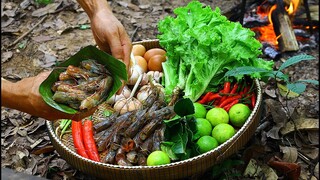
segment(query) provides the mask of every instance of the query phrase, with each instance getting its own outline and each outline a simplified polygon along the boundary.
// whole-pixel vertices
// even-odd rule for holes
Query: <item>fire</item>
[[[256,32],[259,32],[260,36],[259,35],[259,40],[262,42],[267,42],[275,47],[277,47],[278,43],[277,39],[282,35],[280,35],[277,37],[274,31],[272,20],[271,16],[273,11],[277,8],[277,5],[276,4],[274,5],[270,8],[268,8],[267,12],[263,10],[262,6],[266,1],[260,6],[258,6],[257,10],[257,14],[262,18],[266,16],[268,16],[269,25],[261,27],[255,27],[250,29]],[[288,6],[285,7],[285,9],[288,14],[288,15],[293,16],[297,10],[300,3],[300,0],[291,0]]]
[[[297,10],[300,3],[300,0],[291,0],[289,6],[290,7],[286,7],[286,10],[289,15],[294,15]]]

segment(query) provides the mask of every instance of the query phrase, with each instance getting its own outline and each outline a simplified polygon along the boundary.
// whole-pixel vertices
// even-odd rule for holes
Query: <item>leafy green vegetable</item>
[[[47,79],[42,82],[40,86],[39,91],[42,97],[47,104],[52,107],[62,112],[70,114],[74,114],[78,113],[78,111],[66,105],[61,104],[57,103],[52,99],[53,93],[51,89],[52,85],[57,81],[61,72],[65,71],[65,67],[72,65],[79,66],[80,62],[84,60],[90,59],[94,59],[99,63],[104,65],[112,75],[114,82],[111,91],[110,90],[105,98],[100,100],[101,103],[109,98],[115,94],[122,84],[121,79],[127,81],[128,78],[125,64],[123,62],[116,59],[110,55],[100,50],[93,46],[90,45],[83,48],[78,52],[65,61],[57,65],[57,68],[54,69],[47,78]]]
[[[162,64],[164,75],[163,83],[165,88],[166,95],[171,96],[175,88],[182,90],[184,93],[184,98],[189,98],[194,102],[204,93],[209,83],[212,85],[218,85],[225,80],[224,72],[242,66],[251,66],[268,70],[272,69],[273,61],[265,61],[257,56],[262,55],[261,47],[261,43],[254,38],[254,33],[249,29],[242,27],[240,23],[236,23],[229,21],[226,17],[221,15],[219,7],[213,11],[210,6],[203,7],[201,3],[197,1],[192,1],[185,7],[180,7],[175,9],[176,18],[168,16],[159,22],[158,27],[160,33],[158,36],[160,45],[166,50],[168,60]],[[260,78],[260,73],[253,73],[250,78]],[[241,79],[244,75],[240,75],[235,78]]]
[[[194,114],[194,107],[192,101],[189,99],[180,99],[175,105],[174,110],[177,115],[171,119],[167,120],[163,120],[166,125],[165,134],[165,139],[167,140],[161,143],[161,149],[166,152],[167,152],[171,160],[182,160],[187,159],[200,153],[196,151],[196,144],[192,141],[193,135],[196,131],[195,118],[191,115]]]
[[[297,55],[292,57],[288,59],[280,66],[278,70],[271,70],[255,67],[248,66],[238,67],[227,72],[225,74],[226,77],[231,76],[247,75],[251,75],[256,73],[260,73],[261,79],[268,80],[269,78],[273,78],[279,81],[282,80],[287,85],[283,85],[279,83],[277,83],[277,85],[280,91],[280,94],[290,97],[296,97],[300,94],[305,91],[306,87],[307,86],[303,83],[311,83],[317,85],[319,85],[319,81],[315,80],[299,80],[295,82],[290,82],[289,80],[289,76],[285,74],[281,71],[290,66],[306,60],[315,60],[315,58],[314,57],[309,55],[301,54],[302,55]]]

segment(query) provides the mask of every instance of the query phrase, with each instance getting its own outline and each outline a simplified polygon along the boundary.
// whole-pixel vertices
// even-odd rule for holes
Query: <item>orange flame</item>
[[[286,7],[286,11],[287,11],[289,15],[294,15],[297,10],[300,3],[300,0],[291,0],[290,3],[289,7]]]
[[[273,11],[277,8],[277,5],[273,5],[269,10],[270,11],[266,12],[262,10],[261,6],[258,6],[257,13],[262,18],[266,16],[268,16],[268,19],[270,24],[266,26],[260,27],[255,27],[250,29],[252,30],[258,32],[261,34],[259,38],[259,40],[263,42],[267,42],[272,45],[276,47],[277,47],[278,43],[278,38],[282,35],[276,36],[276,35],[274,31],[273,24],[271,16]],[[291,0],[290,3],[290,5],[285,9],[289,15],[293,16],[297,10],[300,2],[300,0]]]

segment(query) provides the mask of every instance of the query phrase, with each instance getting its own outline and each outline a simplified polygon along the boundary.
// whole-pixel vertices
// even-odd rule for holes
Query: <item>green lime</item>
[[[226,113],[225,109],[216,107],[211,109],[207,112],[206,117],[206,119],[209,120],[213,127],[214,126],[215,126],[221,123],[228,123],[229,121],[229,116],[227,112]]]
[[[200,137],[207,135],[211,135],[212,130],[212,126],[210,122],[206,119],[202,118],[196,118],[196,128],[197,130],[194,136],[196,140],[197,139]]]
[[[206,116],[207,111],[205,107],[203,107],[205,106],[199,103],[195,102],[194,104],[193,102],[195,113],[193,115],[195,116],[193,117],[200,118],[205,118]]]
[[[152,166],[168,164],[171,162],[169,157],[165,152],[161,151],[155,151],[151,153],[150,153],[148,157],[147,158],[147,164],[148,166]]]
[[[209,151],[217,147],[218,147],[219,144],[217,140],[211,136],[203,136],[198,139],[197,144],[199,148],[200,153],[204,153]]]
[[[229,111],[229,115],[230,121],[233,125],[237,127],[241,127],[245,122],[248,118],[250,116],[251,112],[250,108],[244,104],[240,103],[239,103],[232,106]]]
[[[214,137],[219,143],[220,144],[224,143],[226,141],[232,137],[234,134],[235,136],[236,131],[235,131],[234,127],[229,124],[223,123],[217,125],[213,128],[212,133],[212,137]]]

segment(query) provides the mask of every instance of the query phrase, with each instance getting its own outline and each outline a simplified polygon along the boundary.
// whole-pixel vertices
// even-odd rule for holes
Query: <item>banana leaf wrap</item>
[[[106,69],[110,72],[113,79],[113,85],[110,90],[105,97],[100,100],[99,104],[107,100],[115,94],[122,85],[121,79],[127,82],[128,78],[126,67],[124,63],[105,52],[100,50],[94,46],[90,45],[81,49],[75,54],[68,59],[61,63],[56,66],[50,74],[41,84],[39,88],[39,91],[44,101],[50,106],[62,112],[70,114],[75,114],[79,112],[79,111],[70,107],[66,105],[57,103],[53,99],[53,92],[51,89],[52,85],[58,80],[61,72],[66,70],[58,67],[67,67],[70,65],[79,66],[81,61],[92,59],[96,60],[99,63],[105,66]]]

